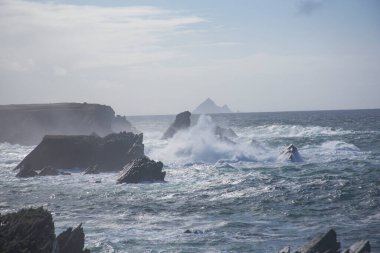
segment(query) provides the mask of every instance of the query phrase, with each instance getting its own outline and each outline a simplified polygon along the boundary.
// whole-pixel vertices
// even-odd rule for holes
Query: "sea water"
[[[116,185],[117,174],[84,175],[75,172],[70,176],[52,176],[28,178],[16,178],[13,169],[34,147],[0,143],[0,213],[16,211],[21,208],[43,206],[53,213],[57,234],[67,228],[83,223],[86,239],[86,247],[93,252],[275,252],[286,245],[297,247],[318,234],[333,228],[338,232],[338,239],[345,247],[361,239],[369,239],[374,252],[380,252],[380,110],[357,110],[351,111],[291,112],[275,113],[247,113],[192,116],[192,125],[188,130],[180,132],[169,140],[161,140],[162,134],[176,116],[150,116],[128,117],[134,126],[144,133],[145,152],[150,158],[162,161],[166,172],[166,183]],[[294,144],[298,149],[303,161],[294,163],[280,158],[280,153],[288,144]],[[239,137],[230,139],[237,144],[222,141],[213,134],[215,125],[233,129]],[[194,233],[184,233],[187,229]]]

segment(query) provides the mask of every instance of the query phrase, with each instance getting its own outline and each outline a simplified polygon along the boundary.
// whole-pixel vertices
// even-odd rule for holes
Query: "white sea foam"
[[[266,125],[245,127],[238,131],[238,134],[245,137],[259,139],[287,138],[302,137],[328,136],[336,136],[348,134],[353,133],[350,131],[344,130],[340,128],[325,127],[317,126],[312,126],[290,125],[284,125],[274,124],[272,125]]]
[[[155,148],[148,148],[150,156],[155,159],[159,159],[165,162],[178,162],[182,163],[197,162],[209,162],[213,163],[223,159],[239,161],[243,161],[272,160],[276,157],[278,153],[277,151],[273,152],[262,143],[251,144],[249,143],[239,143],[233,144],[219,139],[214,133],[215,124],[210,116],[201,115],[197,123],[193,126],[190,129],[178,132],[172,139],[164,142],[156,142]]]

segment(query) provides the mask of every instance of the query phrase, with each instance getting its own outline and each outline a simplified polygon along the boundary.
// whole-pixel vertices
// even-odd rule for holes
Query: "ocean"
[[[16,211],[22,208],[43,206],[53,213],[57,234],[69,227],[83,223],[86,239],[86,247],[95,252],[274,252],[289,244],[294,249],[319,234],[334,227],[344,248],[361,239],[370,239],[373,252],[380,252],[380,110],[336,111],[219,114],[207,116],[193,115],[191,129],[179,133],[169,140],[161,140],[162,134],[176,116],[136,116],[128,118],[136,128],[144,133],[145,152],[150,158],[162,161],[166,172],[166,183],[116,185],[117,174],[84,175],[78,172],[68,176],[52,176],[29,178],[16,178],[13,169],[34,147],[0,143],[0,213]],[[212,133],[216,125],[234,130],[238,137],[232,139],[236,144],[221,141]],[[281,159],[280,153],[288,144],[295,144],[302,158],[302,162],[293,162]],[[187,229],[193,233],[184,233]]]

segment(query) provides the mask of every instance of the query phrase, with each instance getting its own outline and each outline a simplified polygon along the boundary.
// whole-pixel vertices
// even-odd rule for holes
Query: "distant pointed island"
[[[227,113],[233,113],[228,106],[229,105],[218,106],[212,99],[208,98],[207,99],[195,108],[192,113],[195,114],[208,114]]]

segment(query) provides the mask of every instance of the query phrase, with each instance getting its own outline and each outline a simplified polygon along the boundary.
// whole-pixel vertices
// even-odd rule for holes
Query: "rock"
[[[190,118],[191,114],[188,110],[177,115],[176,116],[175,121],[171,124],[162,137],[162,139],[168,139],[173,137],[178,131],[189,128],[191,123],[191,122]]]
[[[98,169],[96,165],[95,165],[91,167],[89,167],[82,173],[86,175],[87,174],[99,174],[100,172]]]
[[[70,228],[61,234],[56,239],[54,228],[54,224],[51,213],[41,207],[39,208],[34,208],[22,209],[15,213],[11,213],[4,215],[0,215],[0,253],[16,253],[20,252],[37,253],[90,253],[90,250],[83,250],[84,244],[84,235],[82,227],[80,225],[75,229]]]
[[[216,126],[214,131],[217,136],[224,136],[228,138],[238,138],[238,135],[230,128],[225,128],[218,126]]]
[[[277,252],[280,253],[290,253],[290,248],[291,247],[287,246],[285,247],[279,251]]]
[[[143,135],[123,132],[116,134],[112,134],[102,137],[90,135],[68,136],[57,136],[51,135],[45,136],[41,143],[29,154],[25,157],[15,169],[21,169],[17,176],[21,177],[31,175],[36,171],[41,170],[46,167],[52,167],[58,170],[64,170],[77,169],[84,170],[90,167],[97,166],[97,169],[101,172],[119,171],[123,166],[137,158],[144,157]]]
[[[205,231],[194,229],[196,230],[190,230],[188,229],[184,231],[184,233],[189,234],[191,233],[196,234],[203,234],[204,232]]]
[[[33,177],[38,175],[37,172],[36,172],[31,168],[30,164],[29,164],[26,163],[21,166],[20,165],[20,169],[19,171],[16,175],[16,177],[20,177],[24,178],[29,177]]]
[[[117,184],[124,183],[134,183],[149,182],[164,181],[165,176],[167,172],[162,172],[163,165],[162,162],[156,162],[151,160],[147,157],[143,157],[135,160],[125,166],[121,172],[119,177],[117,180]]]
[[[44,167],[46,168],[42,169],[38,175],[41,176],[55,176],[60,174],[60,172],[58,170],[51,167]]]
[[[361,240],[352,245],[349,249],[347,249],[342,253],[371,253],[371,248],[370,244],[368,240]]]
[[[59,251],[56,252],[63,253],[87,253],[91,252],[87,249],[83,250],[84,246],[85,236],[83,231],[82,224],[80,224],[77,228],[73,229],[72,230],[72,226],[65,231],[58,235],[56,239],[59,250]]]
[[[59,174],[64,175],[71,175],[71,173],[67,172],[62,172]]]
[[[318,237],[307,243],[295,252],[296,253],[318,253],[316,252],[325,253],[338,253],[340,248],[340,244],[337,240],[336,233],[333,229],[330,229],[327,233],[319,237]]]
[[[227,105],[221,106],[216,105],[214,101],[212,99],[208,98],[206,100],[199,105],[193,110],[193,114],[208,114],[227,113],[233,113]]]
[[[101,180],[97,180],[93,183],[101,183]]]
[[[297,148],[292,144],[288,146],[281,152],[280,156],[280,160],[288,160],[294,162],[301,162],[302,160],[302,158],[299,153]]]
[[[44,136],[48,134],[57,135],[88,135],[94,132],[102,136],[109,134],[116,130],[118,131],[134,131],[134,129],[125,117],[115,116],[114,110],[109,106],[97,104],[79,103],[55,103],[51,104],[33,104],[11,105],[0,105],[0,142],[8,142],[13,144],[34,145],[38,144]]]
[[[4,253],[23,252],[32,252],[51,253],[53,249],[54,239],[55,241],[54,225],[51,214],[42,208],[35,209],[31,208],[27,209],[22,209],[16,213],[11,213],[4,215],[0,215],[0,252]]]

